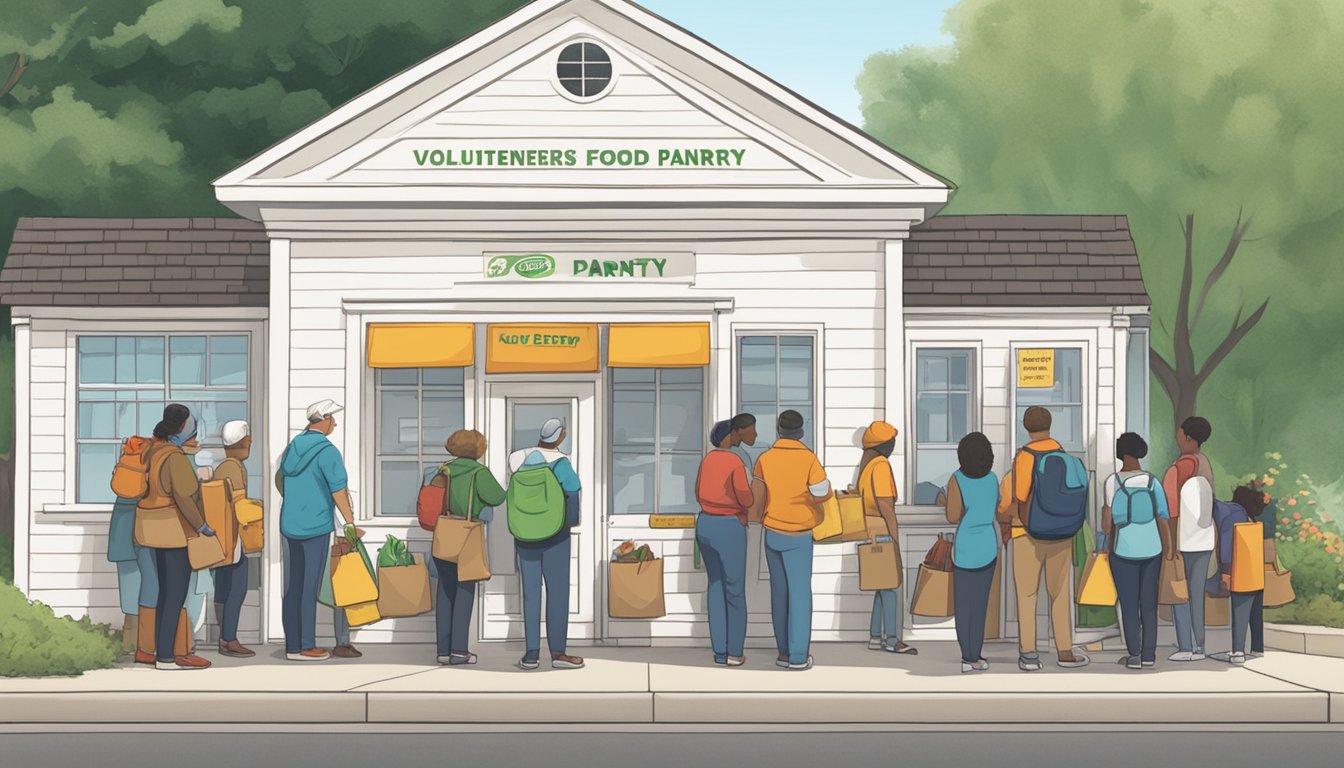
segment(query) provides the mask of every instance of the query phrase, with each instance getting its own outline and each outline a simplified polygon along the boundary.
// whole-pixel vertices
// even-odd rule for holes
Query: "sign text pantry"
[[[747,153],[747,149],[676,148],[660,148],[653,151],[642,149],[614,149],[590,148],[582,153],[575,149],[413,149],[411,151],[416,167],[459,168],[544,168],[550,167],[570,168],[582,166],[591,168],[614,167],[742,167]]]

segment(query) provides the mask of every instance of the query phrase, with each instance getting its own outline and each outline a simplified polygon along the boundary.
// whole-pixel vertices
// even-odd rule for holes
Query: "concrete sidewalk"
[[[1036,674],[1017,671],[1015,646],[997,643],[986,647],[989,672],[961,675],[955,643],[924,643],[917,657],[871,652],[856,644],[814,644],[817,667],[804,673],[778,670],[772,651],[750,650],[746,667],[731,669],[712,665],[705,649],[585,648],[586,669],[524,671],[513,666],[522,650],[511,643],[480,645],[480,665],[448,668],[434,664],[432,646],[363,646],[364,659],[305,664],[285,661],[280,647],[267,647],[252,661],[210,657],[217,665],[202,672],[163,672],[131,665],[72,678],[0,679],[0,723],[259,723],[282,724],[359,723],[375,724],[564,723],[906,724],[1215,723],[1344,723],[1344,660],[1276,652],[1238,668],[1211,660],[1189,665],[1160,661],[1155,669],[1133,671],[1117,666],[1118,652],[1094,653],[1091,667],[1066,671],[1050,665]]]

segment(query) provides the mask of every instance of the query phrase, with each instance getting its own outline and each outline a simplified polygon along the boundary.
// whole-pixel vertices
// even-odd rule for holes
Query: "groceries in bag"
[[[637,545],[630,539],[615,547],[611,555],[611,562],[630,563],[637,563],[657,559],[647,544]]]
[[[430,579],[429,573],[422,558],[409,552],[406,542],[389,534],[378,555],[378,597],[376,603],[380,616],[384,618],[406,618],[428,613],[432,606]]]
[[[608,582],[608,609],[610,618],[625,619],[652,619],[666,616],[664,584],[664,561],[654,556],[648,545],[635,546],[634,542],[626,541],[614,551],[609,565]]]
[[[911,614],[926,617],[951,617],[954,613],[952,561],[952,543],[944,534],[940,534],[937,540],[930,549],[919,568],[911,608]]]

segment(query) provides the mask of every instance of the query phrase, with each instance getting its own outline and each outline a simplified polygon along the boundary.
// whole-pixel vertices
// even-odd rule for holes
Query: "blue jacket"
[[[348,478],[339,450],[321,433],[313,430],[304,430],[292,440],[282,457],[279,474],[283,477],[283,498],[280,516],[281,533],[288,538],[303,539],[329,534],[335,530],[334,519],[335,503],[331,495],[347,488]]]

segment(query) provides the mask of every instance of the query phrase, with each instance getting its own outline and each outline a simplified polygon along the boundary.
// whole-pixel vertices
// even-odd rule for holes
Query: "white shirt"
[[[1206,478],[1196,475],[1185,482],[1181,487],[1179,497],[1180,510],[1178,523],[1179,531],[1179,549],[1183,552],[1211,552],[1215,547],[1215,527],[1213,515],[1213,505],[1214,495],[1212,487]]]

